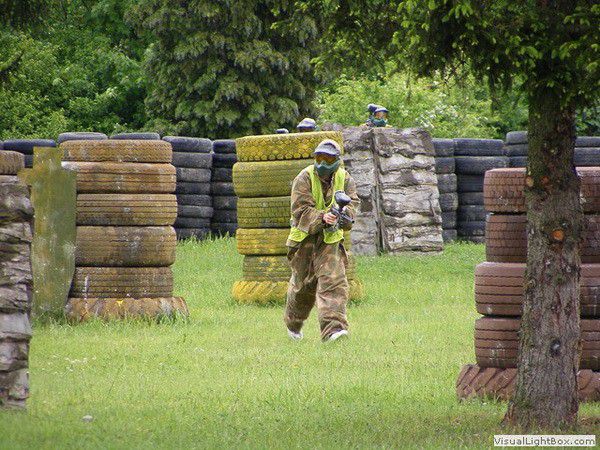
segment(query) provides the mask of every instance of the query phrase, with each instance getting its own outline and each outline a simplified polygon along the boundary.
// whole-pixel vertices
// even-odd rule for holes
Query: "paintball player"
[[[317,127],[316,122],[314,119],[310,118],[305,118],[296,126],[297,132],[312,132],[317,131]]]
[[[389,111],[384,107],[379,105],[369,104],[368,107],[368,111],[371,113],[367,121],[366,125],[370,127],[388,127],[388,117]]]
[[[343,231],[351,229],[356,207],[359,203],[355,182],[341,164],[341,150],[339,144],[332,140],[326,139],[319,144],[314,152],[314,164],[302,170],[293,183],[291,195],[291,230],[286,244],[288,248],[288,258],[292,272],[289,284],[284,319],[290,337],[295,340],[303,339],[302,327],[316,301],[322,341],[334,341],[343,336],[348,336],[348,323],[346,317],[346,306],[349,294],[349,286],[346,274],[348,258],[343,242]],[[339,216],[331,212],[331,208],[334,204],[336,191],[344,191],[352,202],[344,210],[344,214]]]

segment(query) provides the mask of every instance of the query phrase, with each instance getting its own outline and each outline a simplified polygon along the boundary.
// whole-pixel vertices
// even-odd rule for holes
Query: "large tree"
[[[172,131],[190,135],[212,137],[231,137],[247,134],[273,133],[275,129],[285,125],[292,126],[305,114],[310,114],[316,81],[310,59],[314,57],[318,38],[315,21],[304,11],[298,10],[293,1],[253,0],[224,1],[216,0],[142,0],[131,14],[132,19],[154,35],[155,42],[148,51],[146,67],[150,82],[150,91],[147,103],[150,112],[156,119],[172,124]]]

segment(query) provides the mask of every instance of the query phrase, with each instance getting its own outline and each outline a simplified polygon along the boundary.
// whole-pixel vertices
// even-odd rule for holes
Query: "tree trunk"
[[[516,392],[508,407],[504,422],[526,429],[555,429],[575,424],[577,420],[578,406],[577,374],[580,354],[579,283],[580,273],[580,241],[584,224],[584,218],[579,196],[580,184],[573,162],[575,135],[574,106],[561,104],[560,96],[553,92],[539,90],[529,96],[529,160],[525,187],[527,206],[528,228],[528,251],[525,284],[525,299],[521,327]]]

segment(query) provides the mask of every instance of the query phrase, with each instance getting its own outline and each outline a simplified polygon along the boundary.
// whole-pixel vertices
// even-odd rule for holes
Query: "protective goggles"
[[[314,155],[315,162],[319,163],[332,164],[338,160],[338,157],[336,156],[325,154],[318,153]]]

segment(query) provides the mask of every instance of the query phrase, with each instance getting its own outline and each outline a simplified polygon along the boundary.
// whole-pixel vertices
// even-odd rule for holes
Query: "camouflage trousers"
[[[289,330],[299,332],[315,303],[317,307],[322,339],[326,340],[333,333],[348,328],[348,323],[346,317],[346,306],[349,295],[349,287],[346,275],[346,270],[348,263],[347,253],[342,243],[330,244],[324,244],[322,232],[317,236],[310,235],[297,247],[288,247],[288,259],[291,267],[292,273],[288,288],[284,320]]]

